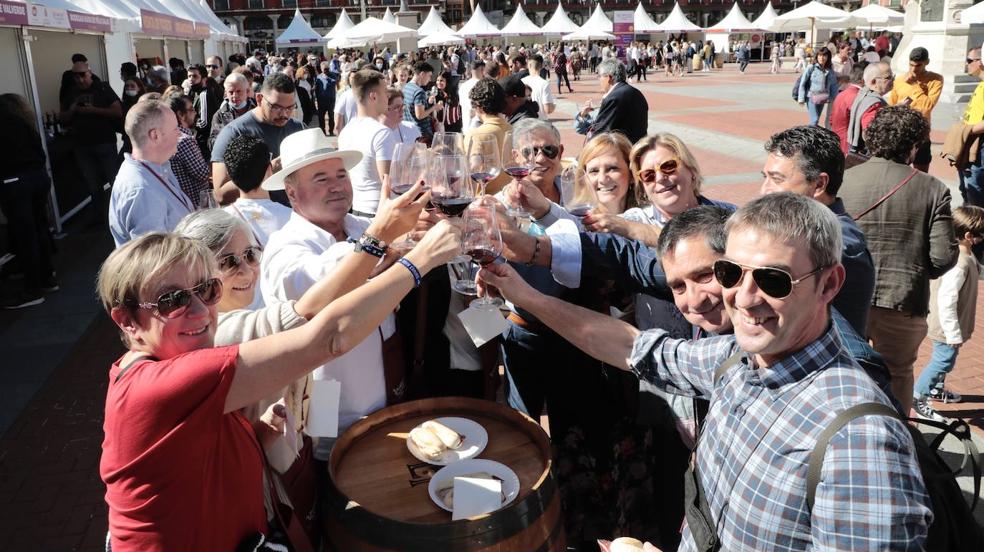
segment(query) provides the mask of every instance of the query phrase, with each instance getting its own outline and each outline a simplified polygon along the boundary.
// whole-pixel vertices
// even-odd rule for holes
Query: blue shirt
[[[427,92],[413,81],[410,81],[405,84],[403,89],[404,101],[404,115],[402,119],[415,123],[423,136],[428,137],[432,136],[433,132],[431,126],[429,117],[418,119],[415,114],[415,105],[422,105],[426,108],[429,107]]]
[[[710,407],[696,453],[701,485],[705,491],[722,551],[790,550],[923,550],[928,527],[934,517],[917,462],[911,435],[900,420],[883,416],[866,416],[850,421],[833,436],[827,449],[812,513],[805,504],[808,458],[820,434],[840,412],[865,401],[891,404],[887,397],[843,349],[838,331],[831,327],[815,341],[770,367],[758,368],[745,356],[715,383],[714,372],[738,348],[733,335],[694,341],[668,338],[663,330],[651,330],[638,335],[629,361],[635,375],[673,393],[710,399]],[[697,550],[689,527],[684,527],[680,551]]]
[[[845,282],[832,303],[849,322],[859,334],[866,335],[867,321],[875,286],[875,270],[872,257],[868,249],[865,235],[845,209],[841,200],[837,199],[829,208],[836,215],[841,226],[843,244],[841,262],[845,269]]]
[[[182,191],[168,162],[162,165],[133,159],[129,153],[125,153],[124,158],[116,177],[111,194],[109,210],[109,227],[117,248],[134,238],[149,232],[169,232],[174,230],[180,220],[195,209],[195,205]]]

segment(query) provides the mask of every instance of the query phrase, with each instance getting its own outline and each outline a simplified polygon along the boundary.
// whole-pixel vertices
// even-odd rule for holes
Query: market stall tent
[[[383,22],[392,23],[396,24],[397,22],[395,16],[391,11],[389,7],[387,7],[382,17]]]
[[[870,27],[878,26],[885,27],[903,25],[905,15],[902,13],[877,4],[870,4],[857,10],[850,12],[851,16],[857,19],[862,20]],[[962,18],[962,23],[968,23],[964,18],[969,10],[964,10]],[[981,6],[978,4],[973,7]]]
[[[979,24],[984,23],[984,3],[979,2],[968,8],[962,11],[960,20],[961,24]]]
[[[695,32],[702,32],[703,29],[689,20],[684,14],[678,3],[675,2],[673,9],[664,21],[658,24],[655,32],[677,33],[686,32],[690,33]]]
[[[315,32],[308,22],[303,18],[299,9],[295,9],[293,20],[280,36],[276,38],[275,44],[279,46],[284,45],[313,44],[326,42],[324,37]]]
[[[538,36],[543,34],[541,29],[530,20],[523,9],[522,4],[518,4],[515,12],[511,19],[501,30],[501,35],[506,37],[511,36]]]
[[[369,17],[344,32],[342,38],[347,40],[366,43],[371,42],[379,42],[383,43],[396,41],[403,38],[416,38],[418,34],[416,30],[393,23],[389,23],[374,17]]]
[[[815,29],[843,29],[866,23],[852,16],[852,14],[834,7],[823,4],[816,0],[784,14],[777,16],[769,30],[777,32],[788,32],[811,31],[811,36],[815,36]]]
[[[435,34],[448,35],[454,35],[457,33],[447,25],[443,20],[440,14],[435,6],[431,6],[430,10],[428,14],[417,30],[418,36],[425,37]]]
[[[542,26],[541,30],[544,35],[564,35],[576,32],[579,28],[569,17],[563,9],[562,3],[558,2],[557,7],[553,15],[547,23]]]
[[[741,11],[736,1],[733,5],[726,17],[716,24],[706,29],[706,33],[734,33],[749,32],[759,30],[765,30],[757,27],[750,21],[746,17]]]
[[[323,37],[329,40],[342,37],[346,31],[354,26],[353,22],[346,12],[345,8],[343,8],[334,26]]]
[[[465,43],[465,39],[453,34],[447,33],[435,33],[427,36],[418,41],[418,47],[422,48],[434,46],[463,45]]]
[[[765,31],[771,30],[775,22],[775,20],[778,15],[770,1],[766,5],[762,13],[751,23],[756,29],[767,30]]]
[[[645,10],[640,1],[634,13],[634,30],[635,34],[646,34],[659,32],[657,24]]]
[[[589,19],[583,24],[581,28],[590,32],[600,31],[606,33],[613,33],[613,23],[607,16],[602,9],[600,4],[598,4]]]
[[[476,4],[474,13],[468,21],[455,33],[460,36],[470,38],[495,37],[500,36],[500,30],[488,20],[484,14],[480,5]]]
[[[580,41],[603,40],[612,41],[616,38],[614,34],[599,30],[587,29],[586,25],[573,33],[563,35],[562,40],[567,41]]]

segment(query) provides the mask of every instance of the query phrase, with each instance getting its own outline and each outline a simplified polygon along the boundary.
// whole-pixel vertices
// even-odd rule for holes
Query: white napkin
[[[490,340],[500,335],[508,329],[508,324],[498,308],[477,308],[469,307],[457,315],[476,348],[480,347]]]
[[[502,481],[491,479],[464,477],[456,477],[454,480],[452,520],[464,519],[492,512],[500,508],[502,504]]]
[[[338,437],[338,418],[340,401],[341,383],[336,380],[313,380],[308,421],[305,431],[311,437]]]

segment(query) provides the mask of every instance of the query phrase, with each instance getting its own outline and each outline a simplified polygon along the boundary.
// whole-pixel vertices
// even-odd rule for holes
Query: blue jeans
[[[807,95],[806,103],[810,119],[810,126],[818,126],[823,109],[827,102],[820,104],[814,103],[811,98]]]
[[[959,188],[962,196],[965,203],[972,205],[984,207],[984,178],[981,155],[984,151],[978,153],[976,162],[968,166],[963,170],[958,173],[959,179]]]
[[[954,368],[959,349],[949,344],[933,341],[932,355],[930,361],[920,375],[914,386],[913,394],[915,397],[926,396],[934,389],[942,390],[946,374]]]

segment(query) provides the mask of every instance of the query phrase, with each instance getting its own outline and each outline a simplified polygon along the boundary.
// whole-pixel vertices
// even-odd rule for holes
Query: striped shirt
[[[637,376],[679,394],[710,398],[711,404],[697,451],[698,470],[723,551],[793,550],[922,550],[933,515],[916,459],[912,438],[901,421],[883,416],[868,416],[853,420],[836,433],[828,445],[812,514],[805,504],[807,461],[821,431],[843,410],[864,402],[892,403],[843,348],[837,329],[829,329],[823,336],[777,364],[757,370],[746,356],[714,383],[714,370],[738,348],[733,335],[700,340],[670,339],[662,329],[644,332],[636,339],[630,361]],[[689,529],[684,526],[681,552],[697,549]]]

